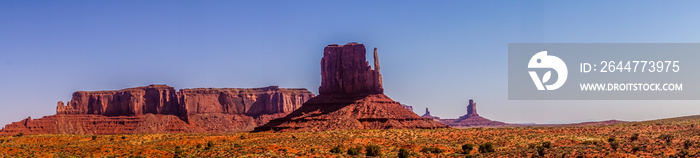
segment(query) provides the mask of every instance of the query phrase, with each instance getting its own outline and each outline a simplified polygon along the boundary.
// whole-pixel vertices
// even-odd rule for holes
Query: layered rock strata
[[[326,46],[321,61],[321,85],[318,90],[320,94],[305,103],[298,109],[283,118],[275,119],[264,125],[256,128],[256,131],[316,131],[364,129],[419,128],[423,129],[444,128],[449,126],[434,121],[429,118],[423,118],[405,108],[398,102],[394,101],[383,93],[382,79],[379,69],[378,56],[375,48],[374,54],[375,60],[375,69],[371,68],[365,58],[366,52],[364,44],[349,43],[345,45],[334,44]]]
[[[113,91],[81,91],[73,93],[73,98],[65,106],[63,102],[58,102],[56,110],[58,114],[36,119],[27,118],[21,121],[6,125],[4,129],[0,131],[0,135],[13,135],[17,133],[32,134],[123,134],[146,133],[171,133],[175,132],[198,133],[212,133],[248,131],[273,119],[282,117],[300,107],[306,101],[314,97],[312,93],[305,89],[287,89],[274,86],[259,88],[205,88],[183,89],[177,91],[172,87],[164,85],[150,85],[148,86],[131,88]]]
[[[319,88],[320,95],[347,94],[383,94],[382,78],[378,69],[374,70],[372,69],[366,60],[366,50],[364,44],[353,43],[349,43],[345,45],[339,45],[335,44],[329,45],[324,49],[323,57],[321,60],[321,74],[322,78],[321,85]],[[375,68],[379,68],[378,57],[375,50]]]
[[[62,102],[58,102],[57,109],[57,114],[92,114],[108,116],[125,116],[140,115],[148,113],[155,114],[159,114],[174,115],[183,117],[194,114],[213,113],[236,114],[243,114],[251,116],[256,116],[265,114],[288,113],[298,108],[307,100],[315,96],[306,89],[282,89],[276,86],[260,88],[205,88],[183,89],[178,92],[172,87],[164,85],[148,85],[150,86],[139,87],[113,91],[95,91],[91,92],[81,91],[75,92],[72,99],[64,106]]]

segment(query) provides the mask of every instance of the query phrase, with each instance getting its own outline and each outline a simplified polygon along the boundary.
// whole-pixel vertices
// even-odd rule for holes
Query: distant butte
[[[475,100],[470,99],[468,104],[467,107],[467,114],[466,114],[462,116],[457,119],[440,119],[440,122],[444,123],[452,127],[496,127],[510,125],[505,123],[497,121],[493,121],[480,116],[477,112],[476,107],[477,103],[473,101]]]
[[[374,55],[374,70],[366,59],[366,50],[364,44],[352,43],[344,45],[331,44],[325,47],[321,61],[321,85],[319,89],[319,95],[304,103],[302,107],[282,118],[276,119],[256,129],[255,131],[272,131],[276,132],[293,131],[317,131],[363,129],[391,129],[416,128],[425,129],[444,128],[448,126],[428,118],[423,118],[404,107],[384,94],[382,78],[379,69],[378,55],[375,48]]]
[[[56,109],[57,114],[36,119],[29,118],[7,125],[0,131],[0,135],[13,135],[18,133],[31,134],[127,134],[150,133],[216,133],[246,131],[251,131],[255,127],[266,123],[270,120],[281,117],[299,108],[305,102],[315,96],[307,89],[290,89],[274,86],[259,88],[205,88],[183,89],[177,91],[172,87],[164,85],[151,85],[112,91],[80,91],[73,93],[73,97],[66,105],[62,102],[58,102]]]
[[[433,116],[431,114],[428,108],[427,107],[425,111],[426,111],[424,115],[420,116],[422,117],[429,118],[436,120],[438,120],[439,122],[440,118],[439,117]]]

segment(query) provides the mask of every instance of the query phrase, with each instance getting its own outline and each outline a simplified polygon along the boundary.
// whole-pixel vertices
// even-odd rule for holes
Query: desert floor
[[[527,127],[450,129],[401,129],[379,130],[361,130],[295,133],[243,133],[221,134],[144,134],[122,135],[29,135],[0,137],[0,157],[185,157],[341,157],[366,156],[366,147],[372,145],[379,145],[378,153],[383,157],[397,157],[401,148],[409,152],[402,152],[412,157],[539,157],[695,157],[700,156],[700,115],[650,121],[626,123],[604,126],[564,127]],[[461,147],[465,144],[474,144],[473,149],[465,153]],[[359,151],[358,155],[351,155],[347,150]],[[335,153],[330,151],[336,147]],[[488,143],[493,144],[489,149]]]

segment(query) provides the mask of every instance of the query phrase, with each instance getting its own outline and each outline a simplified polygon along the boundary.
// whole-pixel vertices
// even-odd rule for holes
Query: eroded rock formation
[[[493,121],[485,118],[478,115],[476,108],[476,102],[474,102],[471,98],[467,106],[467,114],[466,114],[462,116],[457,119],[440,119],[440,122],[444,123],[452,127],[486,127],[503,126],[508,125],[505,123],[497,121]]]
[[[441,119],[440,118],[436,116],[432,116],[430,113],[429,109],[427,107],[426,110],[425,114],[420,117],[422,117],[429,118],[437,120]]]
[[[402,104],[401,105],[401,106],[410,111],[413,112],[413,107],[408,105]]]
[[[246,89],[238,88],[206,88],[184,89],[180,91],[180,99],[187,114],[215,113],[236,114],[244,114],[250,116],[257,116],[265,114],[289,113],[299,108],[305,102],[315,96],[306,89],[282,89],[275,86],[269,86],[271,87]]]
[[[43,117],[39,119],[34,119],[28,118],[18,122],[14,122],[5,126],[4,130],[0,131],[0,135],[14,135],[18,133],[29,134],[125,134],[148,133],[174,133],[187,132],[191,133],[208,132],[192,124],[189,124],[178,117],[173,115],[159,115],[149,114],[134,116],[112,116],[96,115],[74,114],[57,114]]]
[[[165,114],[183,116],[184,110],[179,105],[177,91],[172,87],[164,85],[150,85],[148,86],[131,88],[114,91],[96,91],[90,92],[82,91],[74,92],[71,100],[64,107],[63,102],[58,102],[57,109],[57,114],[91,114],[109,116],[126,116],[141,115],[146,113],[159,114]]]
[[[319,90],[320,95],[315,97],[303,104],[303,106],[286,116],[278,119],[273,120],[266,124],[257,128],[256,131],[316,131],[360,129],[418,128],[427,129],[448,127],[429,118],[423,118],[403,107],[400,103],[395,101],[383,94],[382,79],[379,70],[378,56],[375,49],[375,69],[373,70],[365,58],[366,52],[364,44],[352,43],[344,45],[331,44],[326,47],[321,60],[321,71],[322,81]]]
[[[314,97],[312,93],[305,89],[287,89],[274,86],[259,88],[205,88],[183,89],[177,91],[172,87],[164,85],[150,85],[148,86],[131,88],[113,91],[81,91],[73,93],[73,97],[66,106],[62,101],[57,103],[57,114],[37,119],[28,118],[21,121],[6,125],[4,129],[0,131],[0,135],[12,135],[17,133],[32,134],[122,134],[145,133],[162,133],[183,132],[212,133],[248,131],[273,119],[282,117],[300,107],[306,101]]]
[[[338,94],[383,94],[382,78],[378,70],[373,70],[366,60],[366,50],[364,44],[353,43],[349,43],[345,45],[332,44],[325,47],[323,57],[321,60],[321,71],[322,81],[319,90],[320,95],[329,94],[327,95]],[[378,60],[375,64],[375,67],[379,67]],[[374,58],[378,58],[376,54]]]
[[[306,89],[282,89],[276,86],[260,88],[205,88],[183,89],[178,92],[172,87],[164,85],[148,85],[150,86],[139,87],[113,91],[101,91],[87,92],[83,91],[75,92],[72,99],[65,106],[62,102],[58,102],[57,109],[57,114],[92,114],[110,116],[129,116],[147,114],[145,113],[174,115],[183,117],[188,115],[209,113],[242,114],[253,116],[265,114],[288,113],[298,108],[307,100],[315,96]]]
[[[470,99],[467,106],[467,114],[460,117],[457,119],[465,119],[471,117],[477,117],[479,116],[476,109],[476,101],[475,103],[473,99]]]

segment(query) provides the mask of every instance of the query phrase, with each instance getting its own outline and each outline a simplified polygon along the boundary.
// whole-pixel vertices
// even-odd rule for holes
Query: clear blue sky
[[[699,114],[698,101],[507,101],[507,44],[529,42],[566,43],[570,42],[601,43],[700,43],[699,3],[685,1],[478,1],[379,1],[209,1],[205,3],[190,1],[0,1],[0,125],[30,117],[35,118],[55,114],[56,101],[70,101],[72,92],[80,90],[112,90],[152,84],[167,84],[177,89],[203,87],[261,87],[271,85],[306,88],[317,94],[317,89],[320,84],[320,60],[324,46],[335,43],[343,44],[354,41],[365,44],[368,48],[378,47],[386,93],[395,100],[412,106],[419,115],[423,115],[425,107],[430,107],[432,114],[445,118],[455,118],[465,114],[467,101],[472,98],[478,102],[480,115],[495,120],[518,123],[561,123],[612,119],[641,120]]]

